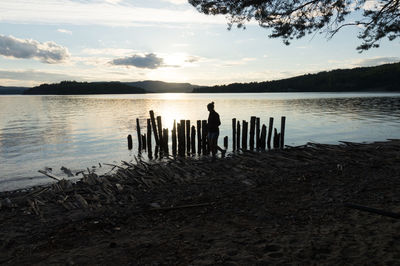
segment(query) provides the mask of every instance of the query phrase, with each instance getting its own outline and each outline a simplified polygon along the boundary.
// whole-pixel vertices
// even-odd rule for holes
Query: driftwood
[[[56,175],[49,173],[43,170],[39,170],[38,172],[51,178],[55,180],[60,181],[61,179],[61,178],[56,176]]]
[[[202,203],[200,204],[193,204],[177,206],[173,207],[157,208],[152,208],[146,211],[166,211],[182,209],[191,208],[201,207],[208,206],[212,205],[214,203]]]
[[[395,213],[379,209],[372,208],[364,206],[351,203],[345,203],[344,206],[350,208],[368,212],[373,213],[380,215],[389,217],[397,219],[400,219],[400,213]]]

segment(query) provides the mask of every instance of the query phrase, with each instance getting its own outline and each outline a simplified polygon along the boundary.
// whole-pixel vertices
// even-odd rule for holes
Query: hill
[[[25,90],[30,89],[27,87],[15,87],[11,86],[11,87],[0,86],[0,95],[11,95],[22,94]]]
[[[127,82],[125,84],[136,87],[141,88],[146,90],[146,92],[157,93],[188,93],[192,92],[194,88],[198,88],[201,87],[197,85],[193,85],[189,83],[173,83],[160,81],[156,81],[146,80],[147,81]]]
[[[132,86],[119,82],[90,82],[92,83],[85,82],[67,81],[63,81],[55,84],[43,84],[26,90],[23,94],[34,95],[45,95],[49,94],[54,95],[67,95],[71,94],[75,95],[88,94],[128,94],[143,93],[147,92],[143,89]]]
[[[258,92],[350,92],[373,91],[400,91],[400,62],[398,63],[388,64],[372,67],[363,67],[351,69],[340,69],[327,72],[326,71],[315,74],[310,74],[279,80],[262,82],[242,83],[235,83],[227,85],[220,85],[209,87],[194,88],[194,92],[199,93],[235,93]]]

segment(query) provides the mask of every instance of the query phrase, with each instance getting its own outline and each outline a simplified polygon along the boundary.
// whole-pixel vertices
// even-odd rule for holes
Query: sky
[[[199,85],[214,85],[238,82],[269,81],[304,74],[341,68],[351,68],[363,66],[371,66],[400,61],[400,39],[380,41],[380,48],[359,53],[356,48],[361,42],[357,37],[359,29],[355,27],[344,28],[331,39],[326,38],[326,34],[314,34],[292,42],[288,47],[281,40],[267,38],[270,32],[253,22],[248,23],[245,30],[234,28],[228,30],[227,21],[224,16],[208,16],[200,13],[185,0],[0,0],[0,86],[33,86],[45,83],[55,83],[65,80],[88,81],[122,81],[159,80],[169,82],[187,82]]]

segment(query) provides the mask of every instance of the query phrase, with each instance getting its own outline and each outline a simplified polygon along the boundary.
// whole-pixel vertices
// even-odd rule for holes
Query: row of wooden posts
[[[249,150],[264,150],[274,148],[284,148],[285,127],[286,117],[284,116],[281,117],[281,127],[280,134],[274,126],[274,118],[270,117],[268,127],[264,124],[261,126],[259,117],[252,116],[250,120],[250,129],[248,121],[243,120],[242,124],[235,118],[232,119],[232,151],[247,150],[249,145]],[[196,154],[196,147],[198,154],[206,155],[210,153],[207,141],[207,120],[197,120],[196,126],[191,124],[191,120],[181,120],[178,123],[174,120],[173,128],[171,132],[172,136],[172,154],[182,156]],[[155,154],[169,154],[169,130],[162,127],[162,116],[155,117],[152,109],[149,113],[151,117],[147,119],[147,134],[142,134],[139,119],[136,119],[138,142],[138,147],[139,153],[146,149],[150,159],[152,157],[152,133],[156,143],[155,150]],[[128,149],[133,149],[132,136],[128,134]],[[228,136],[224,136],[224,148],[228,150]],[[197,148],[196,145],[196,134],[197,136]]]

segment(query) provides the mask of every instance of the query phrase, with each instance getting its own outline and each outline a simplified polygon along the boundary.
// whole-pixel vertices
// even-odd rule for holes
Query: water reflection
[[[183,119],[191,120],[193,125],[196,121],[208,118],[207,104],[214,100],[216,111],[220,114],[222,122],[220,142],[225,135],[231,137],[231,119],[248,120],[253,115],[260,117],[262,123],[268,124],[269,117],[275,117],[276,124],[282,115],[287,117],[286,132],[286,143],[290,145],[303,144],[308,141],[334,143],[340,140],[357,141],[366,141],[383,140],[389,138],[399,138],[400,120],[400,94],[326,94],[308,93],[268,94],[157,94],[133,95],[60,96],[0,96],[0,191],[5,186],[3,181],[36,176],[37,169],[47,166],[57,169],[64,165],[74,169],[85,169],[100,162],[120,162],[120,160],[132,160],[134,153],[127,150],[126,136],[132,134],[134,141],[133,151],[137,151],[136,130],[136,117],[139,119],[145,133],[149,109],[163,117],[163,126],[171,130],[174,119],[179,120]],[[27,183],[34,182],[28,179]]]

